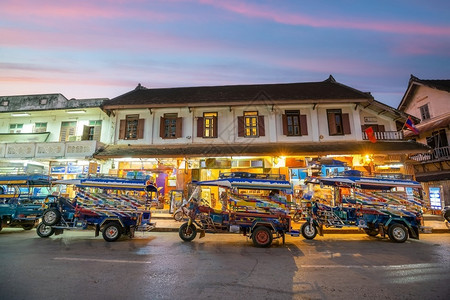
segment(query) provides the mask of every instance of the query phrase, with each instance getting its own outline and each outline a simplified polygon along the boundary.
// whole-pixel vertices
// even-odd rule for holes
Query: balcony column
[[[320,142],[320,137],[319,139],[320,131],[320,126],[318,116],[318,108],[313,109],[311,105],[310,115],[311,117],[310,123],[311,121],[311,133],[313,141],[314,142]]]
[[[363,137],[361,127],[361,121],[360,116],[361,112],[359,110],[355,111],[356,110],[352,109],[352,116],[354,128],[355,134],[355,138],[358,142],[359,141],[363,140]]]

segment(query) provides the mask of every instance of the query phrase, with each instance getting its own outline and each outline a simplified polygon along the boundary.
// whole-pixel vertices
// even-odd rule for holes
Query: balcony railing
[[[98,148],[100,144],[99,142],[90,140],[90,141],[65,142],[19,143],[0,143],[0,158],[21,159],[48,158],[84,158],[92,156]]]
[[[374,135],[377,140],[403,140],[404,136],[403,135],[403,131],[385,131],[381,132],[374,132]],[[363,140],[368,140],[368,137],[366,132],[364,131],[362,131],[362,136]]]
[[[433,149],[433,151],[429,153],[421,153],[413,155],[409,157],[412,160],[419,161],[417,162],[437,161],[450,160],[450,146],[445,146],[447,147],[442,147]]]

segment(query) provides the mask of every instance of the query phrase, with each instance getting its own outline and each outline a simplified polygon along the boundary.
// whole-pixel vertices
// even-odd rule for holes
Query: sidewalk
[[[163,211],[152,211],[152,222],[156,222],[156,227],[151,231],[160,232],[178,232],[179,228],[183,222],[178,222],[173,219],[172,214],[169,214],[167,210]],[[431,233],[450,233],[450,229],[443,220],[442,216],[424,215],[424,225],[431,228]],[[324,233],[343,234],[356,234],[358,233],[365,234],[365,232],[357,228],[345,227],[342,229],[338,229],[334,228],[324,229]],[[298,223],[293,223],[294,229],[299,229],[303,222]]]

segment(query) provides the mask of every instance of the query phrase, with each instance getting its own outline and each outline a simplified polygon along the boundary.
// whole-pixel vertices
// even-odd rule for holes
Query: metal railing
[[[412,160],[419,161],[417,162],[436,161],[449,160],[450,158],[450,146],[445,146],[447,147],[441,147],[433,149],[433,151],[428,153],[421,153],[413,155],[409,157]]]
[[[377,131],[373,133],[376,139],[379,140],[403,140],[404,136],[403,135],[403,131],[385,131],[379,132]],[[366,132],[364,131],[362,131],[362,136],[363,140],[368,140],[368,137]]]

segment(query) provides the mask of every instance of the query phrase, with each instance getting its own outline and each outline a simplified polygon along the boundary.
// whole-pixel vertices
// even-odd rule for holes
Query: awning
[[[0,142],[7,143],[20,143],[39,142],[46,142],[50,133],[51,132],[42,132],[40,133],[0,133]]]
[[[426,152],[432,149],[426,145],[412,141],[402,141],[381,141],[376,143],[372,143],[368,141],[354,142],[313,142],[309,143],[269,144],[255,143],[234,145],[224,144],[195,145],[189,144],[168,146],[166,145],[109,145],[94,154],[94,158],[99,159],[122,158],[173,158],[198,157],[233,156],[288,156],[311,155],[328,155],[377,154],[413,154]]]

